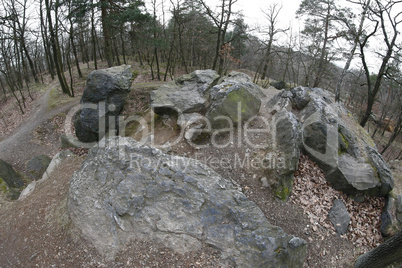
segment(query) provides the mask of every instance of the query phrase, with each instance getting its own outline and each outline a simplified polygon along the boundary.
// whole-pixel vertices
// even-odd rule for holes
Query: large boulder
[[[29,176],[31,180],[37,180],[41,179],[44,172],[45,172],[51,161],[51,158],[46,155],[40,155],[33,158],[26,163],[26,168]]]
[[[102,146],[98,145],[92,149],[80,169],[72,176],[68,197],[68,208],[73,222],[87,239],[91,241],[100,252],[111,258],[132,239],[147,240],[170,248],[179,253],[195,251],[204,246],[212,246],[220,251],[222,259],[239,267],[302,267],[306,253],[306,241],[284,233],[282,229],[269,223],[260,209],[241,192],[239,187],[232,181],[223,178],[211,169],[197,160],[164,154],[160,150],[142,145],[130,138],[105,139]]]
[[[23,186],[24,184],[23,180],[21,178],[18,174],[10,164],[0,159],[0,180],[4,181],[7,185],[8,187],[13,188],[19,188]]]
[[[304,151],[308,153],[311,158],[318,163],[325,173],[327,181],[336,189],[352,195],[362,193],[377,196],[386,196],[392,189],[394,184],[391,173],[385,162],[376,149],[373,141],[362,127],[354,119],[349,111],[340,104],[339,105],[333,102],[334,97],[333,93],[317,88],[298,87],[291,90],[291,100],[293,107],[297,112],[303,125],[303,145]]]
[[[157,90],[151,92],[151,106],[155,113],[160,114],[170,113],[173,112],[178,114],[187,113],[201,112],[205,111],[207,104],[207,93],[210,86],[216,83],[220,76],[218,75],[216,71],[210,70],[197,70],[195,72],[181,76],[174,81],[167,83],[162,86]]]
[[[266,154],[265,161],[272,163],[274,157],[277,161],[276,165],[267,169],[268,173],[267,175],[270,179],[274,194],[281,199],[285,201],[290,195],[293,187],[294,173],[298,168],[298,162],[300,157],[301,139],[301,126],[295,115],[285,109],[283,109],[276,113],[271,122],[271,132],[273,136],[272,139],[271,150]]]
[[[118,132],[118,122],[117,117],[121,112],[131,87],[132,79],[131,65],[123,65],[101,70],[94,70],[88,75],[86,88],[81,99],[81,109],[77,114],[75,118],[74,123],[77,138],[83,142],[95,142],[102,138],[109,130],[109,124]]]
[[[395,184],[393,190],[389,194],[387,199],[386,204],[381,217],[381,231],[383,236],[387,237],[395,235],[398,232],[402,231],[402,166],[399,160],[394,160],[390,162],[390,167],[394,176]]]
[[[229,80],[213,87],[210,91],[210,104],[206,116],[210,122],[213,129],[218,129],[230,127],[233,125],[238,125],[248,120],[259,113],[263,94],[260,87],[250,82],[236,82],[240,79],[235,80]]]
[[[213,129],[220,129],[237,125],[247,120],[256,115],[259,111],[263,94],[259,86],[252,83],[249,76],[243,73],[237,72],[231,72],[228,76],[220,77],[215,71],[209,70],[204,70],[191,73],[178,78],[175,81],[165,84],[151,93],[151,107],[156,114],[176,114],[180,117],[183,114],[190,114],[194,113],[205,114]]]

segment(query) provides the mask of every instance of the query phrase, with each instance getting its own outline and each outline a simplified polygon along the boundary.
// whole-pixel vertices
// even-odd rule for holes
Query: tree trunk
[[[363,30],[364,22],[370,4],[370,0],[368,0],[361,16],[361,18],[358,30],[356,34],[352,48],[348,56],[347,61],[337,82],[336,87],[335,97],[335,101],[338,102],[340,101],[340,92],[343,80],[349,68],[354,55],[357,47],[358,42]]]
[[[77,53],[76,47],[74,43],[74,33],[73,24],[71,18],[70,19],[70,41],[74,57],[76,66],[78,73],[79,77],[81,78],[83,77],[80,69],[79,62],[78,58]],[[68,62],[67,64],[69,64]]]
[[[102,26],[104,38],[104,51],[108,67],[112,67],[114,65],[112,48],[112,44],[111,36],[109,31],[108,14],[107,12],[108,0],[100,0],[101,6],[101,16]]]
[[[93,55],[94,67],[96,71],[97,69],[97,63],[96,46],[96,32],[94,20],[94,10],[92,7],[91,12],[91,31],[92,43]],[[93,4],[93,1],[90,2]]]
[[[322,76],[324,72],[324,63],[326,58],[325,53],[326,55],[327,42],[328,42],[329,22],[330,10],[330,6],[328,5],[326,21],[325,22],[325,28],[323,45],[321,49],[319,62],[317,70],[317,73],[314,82],[313,87],[318,87],[319,83],[320,84]]]
[[[402,230],[395,235],[383,243],[379,246],[368,252],[358,257],[355,264],[355,268],[382,267],[386,267],[389,265],[395,264],[399,267],[402,262],[401,255],[402,257]]]
[[[61,57],[61,53],[59,48],[58,45],[57,37],[53,28],[53,25],[51,15],[51,9],[50,5],[49,0],[45,0],[47,15],[49,25],[49,29],[51,38],[51,43],[53,50],[54,62],[55,62],[57,74],[61,88],[62,88],[62,92],[71,96],[71,93],[67,84],[66,81],[63,71]]]

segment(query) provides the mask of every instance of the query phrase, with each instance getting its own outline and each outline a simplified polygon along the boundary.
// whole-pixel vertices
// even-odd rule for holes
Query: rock
[[[348,154],[342,154],[338,159],[338,163],[337,167],[331,170],[326,172],[326,180],[331,183],[332,187],[345,193],[352,195],[357,194],[363,192],[367,194],[375,195],[379,195],[382,186],[379,180],[376,176],[375,172],[371,165],[367,163],[360,163],[354,158]]]
[[[348,212],[346,207],[341,199],[336,199],[333,201],[333,205],[328,215],[328,217],[331,222],[334,226],[336,232],[340,235],[346,234],[350,220],[350,216]]]
[[[303,140],[303,150],[324,170],[326,178],[336,190],[340,190],[350,195],[362,194],[366,194],[374,196],[386,196],[391,190],[393,186],[393,182],[392,175],[386,165],[380,154],[376,151],[374,142],[367,133],[351,116],[350,112],[340,104],[333,103],[334,96],[332,93],[318,88],[312,88],[298,87],[291,90],[291,101],[293,108],[298,110],[297,113],[302,124]]]
[[[276,114],[272,122],[273,126],[273,152],[268,152],[269,156],[268,158],[272,158],[272,153],[274,154],[277,162],[274,168],[274,172],[270,172],[275,178],[273,182],[273,189],[275,195],[285,201],[291,193],[293,187],[294,173],[298,168],[298,163],[300,155],[301,139],[301,126],[298,120],[294,114],[284,109]]]
[[[262,186],[264,188],[269,188],[269,184],[267,178],[265,177],[263,177],[259,180],[261,180]]]
[[[213,129],[221,129],[230,127],[234,125],[238,125],[250,119],[258,113],[261,105],[261,101],[263,94],[258,86],[249,82],[244,82],[240,83],[236,82],[228,81],[213,87],[210,92],[210,103],[206,115]]]
[[[26,165],[27,171],[31,180],[37,180],[41,178],[43,174],[46,170],[51,161],[51,158],[45,155],[41,155],[33,158],[29,161],[28,161]]]
[[[369,162],[374,169],[375,170],[376,170],[380,179],[381,184],[380,195],[386,196],[394,187],[394,183],[392,174],[386,163],[379,152],[369,146],[366,147]]]
[[[294,108],[300,110],[307,106],[310,100],[310,94],[307,92],[309,91],[307,88],[303,87],[296,87],[291,90],[291,91],[293,95],[292,98]]]
[[[291,101],[292,95],[290,92],[283,90],[281,92],[277,94],[266,103],[265,106],[269,112],[270,114],[274,114],[283,109],[284,109],[290,112],[292,109],[292,105]]]
[[[184,131],[184,136],[186,140],[191,142],[195,140],[199,137],[201,133],[202,133],[208,130],[204,130],[207,124],[206,118],[200,114],[196,113],[192,113],[190,114],[184,114],[180,115],[177,121],[177,125]]]
[[[19,196],[18,200],[23,200],[33,192],[37,185],[39,185],[48,179],[50,175],[59,165],[63,163],[64,160],[71,157],[77,157],[75,154],[68,150],[64,151],[61,151],[56,154],[51,160],[49,165],[47,166],[46,170],[43,174],[40,179],[32,182],[23,190]]]
[[[163,85],[157,90],[151,92],[151,106],[154,112],[161,115],[167,113],[175,113],[179,115],[183,113],[205,112],[207,104],[207,96],[209,88],[216,83],[219,78],[219,76],[216,71],[210,70],[199,70],[189,74],[184,75],[178,78],[174,81]]]
[[[395,179],[395,184],[393,190],[389,194],[387,198],[386,205],[383,210],[381,218],[381,232],[383,236],[387,237],[394,236],[398,232],[402,231],[402,166],[399,160],[394,160],[389,163],[392,172]]]
[[[290,87],[283,81],[275,81],[277,82],[272,82],[269,84],[279,90],[286,89]]]
[[[402,267],[402,230],[393,237],[387,240],[379,246],[362,255],[358,257],[355,263],[355,268],[378,267]]]
[[[86,88],[81,99],[81,109],[75,117],[74,124],[76,131],[76,135],[79,140],[83,142],[95,142],[102,138],[109,130],[109,125],[115,126],[113,130],[118,131],[118,122],[117,117],[121,112],[131,87],[132,79],[131,65],[123,65],[101,70],[94,70],[88,75]]]
[[[0,180],[2,180],[11,188],[19,188],[23,186],[24,182],[11,165],[4,161],[0,159]]]
[[[252,81],[252,80],[249,75],[240,72],[232,71],[230,74],[220,79],[219,83],[231,82],[244,83],[251,83]]]
[[[92,149],[80,169],[72,176],[68,197],[68,208],[73,224],[80,229],[83,235],[105,256],[112,259],[131,239],[145,240],[171,248],[175,251],[181,253],[198,250],[203,246],[212,246],[221,252],[221,259],[228,261],[239,267],[302,267],[306,252],[306,241],[284,233],[281,229],[270,224],[260,209],[242,193],[240,187],[233,182],[223,178],[211,169],[197,160],[164,154],[160,150],[142,145],[130,138],[103,139],[104,146],[97,146]]]

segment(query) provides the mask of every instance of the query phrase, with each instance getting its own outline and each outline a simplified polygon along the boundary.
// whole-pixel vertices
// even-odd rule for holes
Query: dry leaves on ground
[[[351,219],[347,234],[341,237],[349,240],[356,246],[360,248],[365,252],[377,246],[383,241],[380,230],[381,218],[381,213],[385,203],[385,199],[377,197],[364,197],[364,202],[360,203],[349,197],[339,191],[333,189],[325,179],[324,172],[311,160],[307,156],[302,155],[299,161],[299,167],[297,172],[295,172],[295,179],[293,192],[290,198],[292,202],[301,206],[310,219],[311,228],[314,233],[323,237],[330,234],[335,235],[335,230],[332,224],[327,217],[332,205],[333,199],[342,199],[349,212]]]
[[[34,105],[35,101],[41,95],[40,91],[31,93],[33,100],[26,96],[25,107],[24,109],[23,107],[24,115],[20,110],[16,101],[14,97],[8,97],[4,100],[1,101],[0,106],[0,137],[5,137],[13,131],[17,127],[18,127],[25,118],[31,115],[30,112]]]

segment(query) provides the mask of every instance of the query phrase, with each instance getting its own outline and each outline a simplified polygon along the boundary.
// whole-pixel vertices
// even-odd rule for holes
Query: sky
[[[298,20],[294,17],[296,17],[296,12],[302,0],[273,1],[265,0],[237,0],[239,1],[235,4],[237,8],[243,12],[246,23],[251,26],[258,25],[262,26],[268,24],[267,20],[262,10],[267,11],[270,6],[271,5],[276,3],[282,6],[280,13],[279,19],[279,23],[280,27],[285,28],[289,27],[289,24],[292,23],[293,27],[298,27]],[[218,2],[218,0],[211,0],[211,2]]]

